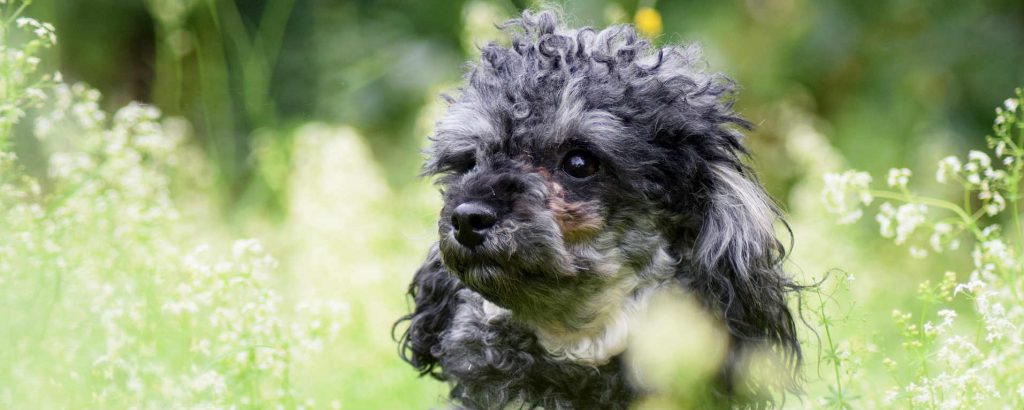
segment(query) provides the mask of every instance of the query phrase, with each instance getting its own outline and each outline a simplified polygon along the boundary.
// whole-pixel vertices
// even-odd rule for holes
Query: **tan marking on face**
[[[604,219],[600,214],[595,202],[591,201],[570,202],[565,199],[565,190],[560,184],[552,180],[549,173],[541,169],[540,174],[545,177],[548,181],[550,195],[548,205],[562,233],[565,243],[581,242],[590,239],[603,230],[604,226]]]
[[[572,203],[566,202],[552,201],[550,207],[553,212],[560,227],[566,242],[580,242],[591,238],[601,231],[603,227],[603,220],[600,215],[593,211],[593,207],[586,203],[580,202]]]

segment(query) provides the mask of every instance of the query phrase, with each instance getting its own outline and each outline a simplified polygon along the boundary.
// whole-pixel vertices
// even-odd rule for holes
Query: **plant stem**
[[[839,360],[834,343],[832,338],[829,324],[829,320],[825,313],[826,306],[819,289],[816,293],[819,303],[819,309],[818,313],[821,319],[821,322],[824,328],[829,349],[829,353],[832,359],[834,374],[836,385],[836,408],[843,408],[845,401],[839,366],[840,368]]]
[[[1021,171],[1024,166],[1021,161],[1024,160],[1024,153],[1020,147],[1024,142],[1024,122],[1018,125],[1018,142],[1014,148],[1014,158],[1012,175],[1008,189],[1008,193],[1010,197],[1012,217],[1018,233],[1018,240],[1021,246],[1020,253],[1024,255],[1024,228],[1021,223],[1019,206],[1020,200],[1019,190],[1022,176]],[[1012,134],[1008,134],[1006,138],[1012,142]],[[1012,133],[1012,129],[1006,132]]]
[[[919,360],[921,361],[921,367],[924,378],[932,382],[931,378],[929,374],[928,365],[927,349],[929,344],[928,336],[925,330],[925,313],[930,305],[930,301],[926,301],[924,304],[923,302],[919,313],[918,328],[921,343]],[[927,386],[929,391],[929,400],[930,408],[934,409],[937,408],[935,400],[936,392],[930,382]]]
[[[948,210],[953,212],[959,216],[966,226],[970,228],[975,235],[980,237],[981,233],[976,224],[976,218],[971,216],[961,207],[950,202],[934,198],[914,196],[914,195],[877,190],[869,190],[870,194],[875,197],[902,201],[920,203],[929,206]]]
[[[3,23],[4,26],[6,26],[13,22],[24,10],[32,1],[23,1],[18,9],[15,10],[11,15],[6,17],[6,19]]]

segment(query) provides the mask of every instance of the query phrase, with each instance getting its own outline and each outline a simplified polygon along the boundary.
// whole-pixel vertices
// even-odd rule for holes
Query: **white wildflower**
[[[970,172],[967,176],[966,181],[973,185],[977,185],[981,183],[981,178],[979,174],[975,172]],[[967,164],[970,165],[974,165],[972,164]]]
[[[941,222],[935,224],[933,227],[933,233],[929,239],[929,243],[933,250],[937,252],[941,252],[944,250],[943,245],[943,241],[944,243],[953,231],[953,226],[947,223]]]
[[[1006,151],[1007,145],[1005,141],[1000,141],[995,144],[994,152],[997,157],[1003,157],[1006,153]]]
[[[924,324],[924,331],[926,335],[930,336],[934,336],[936,333],[936,326],[930,321],[929,321]]]
[[[938,327],[939,329],[943,330],[949,329],[952,325],[953,321],[957,316],[956,311],[949,309],[943,309],[938,312],[938,314],[942,319],[942,321]]]
[[[900,168],[898,169],[894,168],[889,170],[887,180],[887,185],[892,188],[906,189],[907,185],[912,174],[911,170],[904,168]]]
[[[985,152],[976,150],[972,150],[968,152],[968,160],[976,163],[983,169],[991,167],[991,159]]]
[[[882,401],[885,405],[889,406],[894,404],[900,393],[898,388],[891,388],[886,391],[883,397]]]
[[[1015,332],[1016,326],[1007,316],[1007,311],[1002,303],[998,302],[993,302],[992,299],[998,295],[994,292],[989,291],[978,294],[975,300],[975,304],[978,312],[982,317],[985,327],[986,333],[985,337],[986,341],[991,342],[999,340],[1010,334]]]
[[[232,254],[237,259],[241,258],[249,254],[257,254],[262,253],[262,246],[258,240],[250,238],[251,239],[236,240],[232,246]]]
[[[986,214],[990,216],[995,216],[1006,208],[1006,202],[999,192],[993,192],[991,196],[990,200],[984,207]]]
[[[839,215],[839,223],[844,224],[852,223],[859,219],[863,213],[861,206],[869,204],[873,199],[868,189],[871,179],[870,175],[864,172],[847,171],[841,174],[829,173],[824,175],[825,187],[823,194],[823,198],[826,209],[831,213]]]
[[[22,28],[30,28],[35,35],[42,41],[42,46],[47,47],[57,43],[57,39],[54,26],[48,23],[42,22],[32,18],[26,17],[21,17],[15,20],[17,27]]]
[[[931,392],[927,385],[927,379],[925,379],[925,385],[919,386],[915,383],[910,383],[906,388],[907,393],[910,394],[911,401],[914,405],[921,406],[929,404],[932,396]]]
[[[1006,181],[1008,175],[1005,171],[1001,170],[997,170],[993,168],[988,168],[983,171],[984,177],[991,183],[998,184]]]
[[[197,392],[204,392],[209,391],[219,396],[224,394],[227,390],[227,386],[224,377],[214,370],[210,370],[193,377],[190,386],[191,389]]]
[[[888,203],[883,203],[880,207],[876,219],[880,225],[880,232],[883,237],[894,238],[895,244],[903,244],[918,227],[926,221],[927,207],[921,204],[916,204],[910,203],[902,205],[894,209],[892,205]],[[922,250],[917,252],[919,255]]]
[[[89,170],[94,168],[95,164],[91,156],[80,152],[71,152],[67,153],[54,153],[49,160],[49,174],[51,178],[58,180],[81,178]]]
[[[973,150],[968,153],[968,162],[963,165],[965,180],[972,186],[981,186],[984,180],[989,179],[994,180],[998,179],[1002,176],[991,167],[992,163],[990,157],[982,151]]]
[[[1015,266],[1015,257],[1012,248],[1007,245],[1002,239],[991,239],[982,242],[979,246],[981,253],[981,259],[987,261],[997,264],[1002,267],[1010,267]]]
[[[950,176],[954,176],[960,173],[962,169],[962,165],[959,159],[955,156],[948,156],[939,161],[936,173],[936,180],[940,183],[945,183]]]
[[[1004,101],[1004,107],[1005,107],[1007,111],[1011,112],[1016,111],[1016,110],[1019,106],[1019,100],[1015,98],[1009,98]]]
[[[978,293],[978,290],[985,287],[985,283],[981,281],[976,278],[970,280],[966,283],[958,284],[953,290],[953,294],[964,293],[969,293],[974,294]]]
[[[1000,226],[998,225],[989,225],[982,229],[981,236],[984,238],[990,238],[1000,230]]]
[[[46,99],[46,94],[41,90],[37,88],[33,87],[28,87],[25,91],[26,96],[33,99],[40,100]]]
[[[928,257],[928,251],[922,248],[915,246],[911,246],[909,249],[910,256],[917,259],[922,259]]]

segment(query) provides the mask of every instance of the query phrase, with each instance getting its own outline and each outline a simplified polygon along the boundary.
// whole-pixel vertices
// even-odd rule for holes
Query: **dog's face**
[[[468,287],[521,317],[562,323],[573,314],[582,321],[599,314],[601,298],[617,289],[637,290],[636,284],[655,276],[673,275],[680,283],[696,283],[694,290],[714,309],[748,309],[735,303],[739,293],[771,288],[772,305],[784,304],[779,289],[785,279],[778,267],[782,252],[772,225],[779,215],[740,159],[745,153],[738,130],[749,125],[731,109],[732,83],[725,77],[700,70],[700,50],[694,46],[655,49],[626,26],[601,31],[560,29],[554,15],[540,13],[507,48],[493,43],[483,48],[481,62],[471,69],[457,97],[449,99],[448,111],[436,125],[424,172],[436,176],[445,198],[439,221],[439,247],[444,265]],[[745,316],[766,314],[751,306],[751,312],[719,312],[745,326],[754,321]]]
[[[789,359],[800,357],[793,320],[785,300],[785,291],[793,286],[780,267],[784,252],[772,228],[779,215],[742,159],[745,155],[739,130],[750,125],[731,110],[732,83],[724,76],[704,72],[697,46],[653,47],[627,25],[600,30],[562,28],[555,13],[545,12],[510,21],[506,28],[513,33],[510,47],[490,43],[482,49],[480,63],[471,67],[462,87],[435,128],[423,173],[435,177],[445,201],[438,222],[440,261],[433,252],[416,275],[410,290],[417,310],[404,318],[412,323],[402,339],[404,358],[427,374],[442,360],[455,372],[476,367],[463,366],[461,353],[445,358],[441,345],[458,345],[464,339],[495,336],[500,333],[482,335],[475,311],[491,323],[490,306],[464,291],[466,287],[513,314],[516,324],[526,324],[548,354],[589,366],[604,363],[624,350],[622,334],[628,332],[628,316],[654,288],[679,285],[697,297],[715,317],[721,319],[731,335],[730,356],[722,370],[727,383],[745,351],[766,346],[779,349]],[[486,361],[504,361],[488,353]]]
[[[625,281],[643,279],[644,275],[665,274],[665,260],[685,258],[683,247],[694,247],[718,179],[727,174],[746,181],[740,173],[738,134],[727,125],[743,124],[719,98],[730,90],[727,80],[695,71],[691,66],[698,50],[689,48],[667,49],[655,54],[630,31],[597,34],[587,30],[558,33],[541,18],[536,38],[516,38],[511,49],[492,44],[483,49],[483,58],[434,130],[425,173],[438,176],[445,200],[439,221],[439,246],[445,265],[470,288],[519,315],[541,320],[579,313],[579,306]],[[764,229],[765,221],[755,221],[757,225],[742,230]]]
[[[521,314],[533,316],[569,313],[566,308],[622,279],[626,271],[641,269],[640,263],[664,245],[652,219],[660,213],[634,186],[637,182],[624,173],[638,162],[648,161],[636,147],[647,143],[613,114],[598,108],[586,109],[585,89],[558,89],[532,104],[511,98],[503,103],[484,101],[485,96],[455,103],[436,131],[430,166],[442,173],[444,204],[439,220],[440,249],[446,266],[471,288],[497,304]]]

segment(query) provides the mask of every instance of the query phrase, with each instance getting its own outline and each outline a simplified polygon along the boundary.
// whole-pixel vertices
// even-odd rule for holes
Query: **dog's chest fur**
[[[454,383],[452,396],[467,405],[476,408],[501,408],[511,405],[537,406],[545,408],[625,408],[639,393],[629,382],[629,377],[620,355],[626,348],[632,321],[645,309],[650,296],[666,284],[670,283],[675,264],[666,252],[658,251],[640,272],[624,268],[622,280],[585,303],[591,306],[592,320],[572,331],[553,326],[543,326],[514,318],[511,312],[495,305],[469,289],[461,289],[457,297],[459,304],[436,352],[445,376]]]
[[[485,307],[486,300],[469,289],[463,289],[458,296],[461,300],[449,328],[443,335],[436,353],[446,378],[453,383],[452,398],[471,408],[503,408],[516,406],[550,408],[625,408],[639,393],[630,386],[625,369],[618,356],[609,358],[606,363],[599,365],[581,364],[552,355],[540,342],[534,331],[514,320],[510,315]]]

